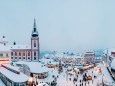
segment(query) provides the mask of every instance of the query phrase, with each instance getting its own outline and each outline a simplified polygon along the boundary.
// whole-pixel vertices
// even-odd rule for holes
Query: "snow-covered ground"
[[[47,78],[43,79],[38,79],[39,84],[41,81],[41,83],[50,82],[54,80],[55,79],[51,76],[54,75],[57,77],[58,74],[59,77],[57,79],[57,86],[76,86],[74,85],[80,86],[81,83],[82,84],[81,82],[80,84],[80,79],[81,81],[83,79],[83,75],[81,74],[78,75],[78,78],[76,82],[74,84],[73,80],[75,76],[75,74],[71,76],[66,74],[65,68],[64,71],[61,73],[59,75],[57,69],[51,68],[49,72],[49,76]],[[85,81],[87,82],[83,81],[83,82],[83,86],[85,86],[85,82],[86,84],[86,86],[97,86],[98,83],[102,83],[102,75],[98,75],[97,78],[94,79],[93,77],[93,80]],[[87,71],[87,75],[88,74],[92,76],[93,74],[92,73],[93,69],[91,69]],[[71,77],[71,82],[70,80]]]
[[[67,73],[67,70],[68,69],[73,68],[70,66],[68,66],[68,68],[64,68],[63,66],[63,72],[59,74],[58,72],[58,68],[48,68],[49,74],[47,78],[43,79],[39,79],[37,80],[39,85],[37,86],[44,86],[44,85],[45,83],[46,85],[45,86],[50,86],[46,84],[46,83],[46,82],[50,83],[55,79],[57,79],[57,85],[55,86],[97,86],[99,83],[99,86],[102,86],[102,78],[104,77],[106,77],[104,78],[109,77],[107,81],[110,81],[110,77],[111,78],[109,74],[107,74],[106,67],[105,65],[101,64],[100,63],[97,67],[101,68],[102,72],[102,74],[99,73],[99,75],[95,69],[94,67],[94,69],[90,69],[86,71],[82,74],[78,74],[76,75],[73,71],[73,70]],[[86,73],[88,75],[92,76],[92,80],[85,81],[81,81],[83,80],[83,74]],[[38,65],[39,65],[38,67],[36,63],[36,66],[31,66],[34,67],[34,69],[40,71],[37,69],[40,65],[39,66],[40,62]],[[75,77],[78,76],[77,81],[73,82],[74,77]],[[2,82],[1,80],[0,82],[0,86],[5,86]],[[94,78],[94,75],[98,76],[96,77],[98,78]],[[40,67],[42,68],[39,68],[41,71],[43,67]],[[76,66],[76,68],[79,68],[79,66]],[[55,76],[57,78],[55,78],[51,76]],[[73,74],[72,75],[68,74],[69,73]],[[29,64],[31,63],[32,65],[31,61]],[[70,79],[71,77],[71,81]],[[1,85],[2,84],[4,85]]]

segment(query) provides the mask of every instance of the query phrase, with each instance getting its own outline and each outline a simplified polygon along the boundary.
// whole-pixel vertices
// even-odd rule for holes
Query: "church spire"
[[[36,23],[35,17],[34,20],[33,28],[37,28]]]
[[[32,37],[38,37],[38,33],[36,23],[36,21],[34,17],[34,22],[33,26]]]

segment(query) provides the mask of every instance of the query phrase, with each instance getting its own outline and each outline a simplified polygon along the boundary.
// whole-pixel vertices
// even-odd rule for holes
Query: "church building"
[[[22,60],[27,61],[38,61],[40,59],[40,55],[39,40],[39,35],[37,29],[36,22],[34,18],[33,31],[32,29],[31,40],[31,45],[17,45],[14,41],[14,44],[10,46],[11,50],[11,60],[13,61],[17,61],[21,60],[24,61]]]
[[[2,39],[0,39],[0,60],[2,61],[7,58],[9,58],[9,60],[14,61],[38,61],[40,58],[40,54],[39,39],[39,34],[38,33],[35,19],[34,18],[33,31],[32,29],[31,40],[30,39],[31,44],[29,45],[17,45],[15,41],[13,44],[14,45],[7,45],[8,41],[6,39],[4,35]],[[8,55],[5,55],[6,54]],[[8,62],[8,59],[7,60]]]

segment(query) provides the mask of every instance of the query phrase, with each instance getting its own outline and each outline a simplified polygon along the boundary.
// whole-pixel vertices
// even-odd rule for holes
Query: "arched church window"
[[[34,47],[36,47],[36,41],[34,39]]]
[[[23,52],[23,56],[25,56],[25,52]]]
[[[36,60],[36,57],[34,57],[34,60]]]
[[[30,56],[30,52],[28,52],[28,56]]]
[[[17,52],[15,52],[15,56],[17,56]]]
[[[11,52],[12,57],[13,56],[13,52]]]
[[[34,56],[36,56],[36,52],[34,52]]]
[[[21,56],[21,52],[19,52],[19,56]]]

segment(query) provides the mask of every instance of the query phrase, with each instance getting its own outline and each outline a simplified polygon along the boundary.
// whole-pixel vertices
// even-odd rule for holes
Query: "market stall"
[[[10,65],[11,64],[3,65],[2,63],[0,70],[0,79],[2,80],[5,85],[10,86],[20,86],[24,85],[22,86],[27,85],[26,82],[28,81],[29,77],[22,73],[16,68]]]

